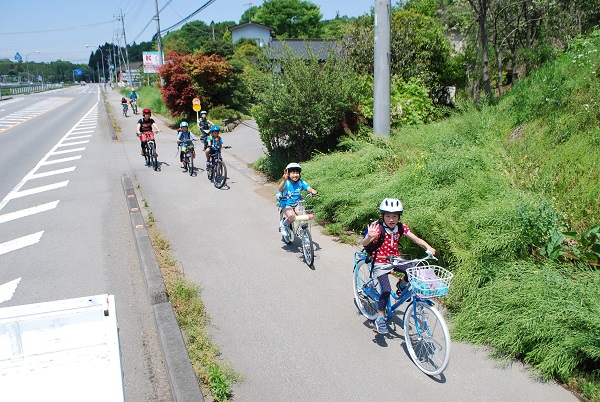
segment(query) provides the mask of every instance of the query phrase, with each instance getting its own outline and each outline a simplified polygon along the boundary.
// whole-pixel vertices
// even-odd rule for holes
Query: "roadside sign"
[[[201,107],[200,101],[199,98],[194,98],[192,102],[193,106],[193,110],[197,112],[200,111]]]

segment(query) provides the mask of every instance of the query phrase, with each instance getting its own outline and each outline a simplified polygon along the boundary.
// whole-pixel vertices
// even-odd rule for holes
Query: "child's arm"
[[[378,229],[379,224],[377,222],[373,222],[368,226],[367,235],[363,238],[362,243],[363,247],[367,246],[369,244],[375,239],[378,237],[379,233],[379,227]]]
[[[289,178],[289,176],[286,169],[285,171],[284,169],[283,177],[282,175],[282,180],[278,187],[278,191],[283,191],[285,184]]]
[[[307,191],[313,195],[317,195],[318,192],[316,190],[309,186],[307,189]]]
[[[432,247],[425,241],[409,231],[405,236],[415,243],[416,244],[426,249],[435,255],[436,250]]]

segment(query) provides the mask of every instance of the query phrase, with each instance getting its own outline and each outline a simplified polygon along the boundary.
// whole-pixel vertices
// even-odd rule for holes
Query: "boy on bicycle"
[[[210,130],[210,133],[206,139],[206,147],[205,151],[206,159],[206,166],[208,167],[210,164],[210,155],[212,155],[216,152],[222,148],[223,142],[220,136],[220,126],[213,125]]]
[[[188,130],[189,126],[187,122],[184,121],[180,123],[180,129],[177,135],[177,143],[180,148],[180,167],[184,169],[184,147],[194,146],[192,140],[196,140],[196,137]],[[195,151],[191,157],[195,158]],[[185,168],[184,172],[188,170]]]
[[[289,163],[286,167],[283,174],[281,182],[278,187],[279,194],[285,199],[279,202],[285,217],[280,223],[280,232],[285,236],[287,224],[295,222],[297,211],[295,209],[298,202],[302,200],[301,191],[305,190],[315,196],[318,192],[309,185],[305,180],[301,179],[301,166],[297,163]]]
[[[378,316],[375,321],[375,331],[381,334],[388,334],[388,329],[384,316],[384,312],[391,292],[391,288],[388,274],[393,270],[387,257],[399,257],[400,255],[398,248],[400,237],[405,236],[416,244],[435,254],[436,250],[430,246],[427,242],[412,233],[408,227],[399,221],[401,215],[403,211],[402,203],[398,199],[392,198],[386,198],[380,203],[379,210],[381,214],[381,219],[373,222],[368,226],[365,236],[362,242],[363,247],[372,246],[376,246],[373,252],[372,257],[374,262],[372,276],[378,279],[381,286],[381,296],[378,303]],[[404,279],[397,284],[399,289],[408,285]]]

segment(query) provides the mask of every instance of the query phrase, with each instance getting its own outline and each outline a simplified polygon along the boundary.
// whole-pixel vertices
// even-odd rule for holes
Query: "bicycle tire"
[[[212,182],[213,178],[214,170],[214,165],[212,160],[211,160],[208,165],[206,169],[208,180]]]
[[[146,143],[146,146],[144,148],[144,154],[145,162],[145,166],[150,166],[151,164],[150,148]]]
[[[370,264],[366,263],[364,259],[360,259],[355,265],[353,275],[353,286],[355,302],[361,314],[371,321],[376,319],[378,308],[378,301],[367,295],[364,291],[364,287],[368,287],[372,290],[379,294],[378,290],[379,286],[377,279],[371,279],[370,274]]]
[[[227,177],[227,169],[225,164],[222,160],[218,160],[215,166],[215,170],[213,178],[213,183],[216,188],[220,189],[225,185]]]
[[[158,162],[157,157],[155,152],[153,150],[152,157],[152,166],[154,171],[157,171],[158,169]]]
[[[312,267],[314,262],[314,245],[310,231],[306,229],[301,229],[299,236],[301,240],[302,246],[302,250],[304,258],[305,263],[310,267]]]
[[[194,159],[190,154],[189,159],[189,163],[187,163],[188,171],[190,176],[193,176],[194,172],[194,164],[193,159]]]
[[[424,301],[419,300],[417,301],[412,301],[407,308],[404,315],[404,330],[406,346],[410,356],[413,361],[418,368],[427,375],[434,376],[443,372],[449,363],[450,355],[450,337],[448,327],[439,310]]]

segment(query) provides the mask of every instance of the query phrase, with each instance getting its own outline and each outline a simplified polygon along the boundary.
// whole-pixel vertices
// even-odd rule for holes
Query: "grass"
[[[600,223],[600,163],[600,33],[573,42],[572,50],[520,82],[501,100],[478,105],[458,104],[454,117],[439,123],[396,130],[389,139],[371,138],[346,141],[337,153],[317,156],[303,165],[303,178],[320,193],[315,214],[324,220],[328,233],[354,240],[370,221],[378,218],[377,206],[384,197],[399,197],[404,204],[403,222],[437,249],[443,263],[455,273],[452,289],[445,302],[450,310],[454,339],[494,346],[499,355],[522,359],[545,377],[571,386],[583,399],[600,401],[600,269],[570,260],[549,261],[541,252],[552,234],[566,229],[581,232]],[[403,241],[404,252],[422,256],[422,251]]]
[[[213,401],[226,401],[232,396],[231,389],[231,384],[241,380],[240,375],[236,373],[232,366],[222,361],[218,347],[211,339],[206,329],[210,322],[210,318],[204,306],[198,285],[187,279],[177,266],[177,262],[171,254],[169,243],[155,226],[155,219],[153,213],[149,211],[147,219],[147,225],[163,277],[169,301],[172,305],[184,337],[185,342],[192,365],[204,393],[210,393]]]

